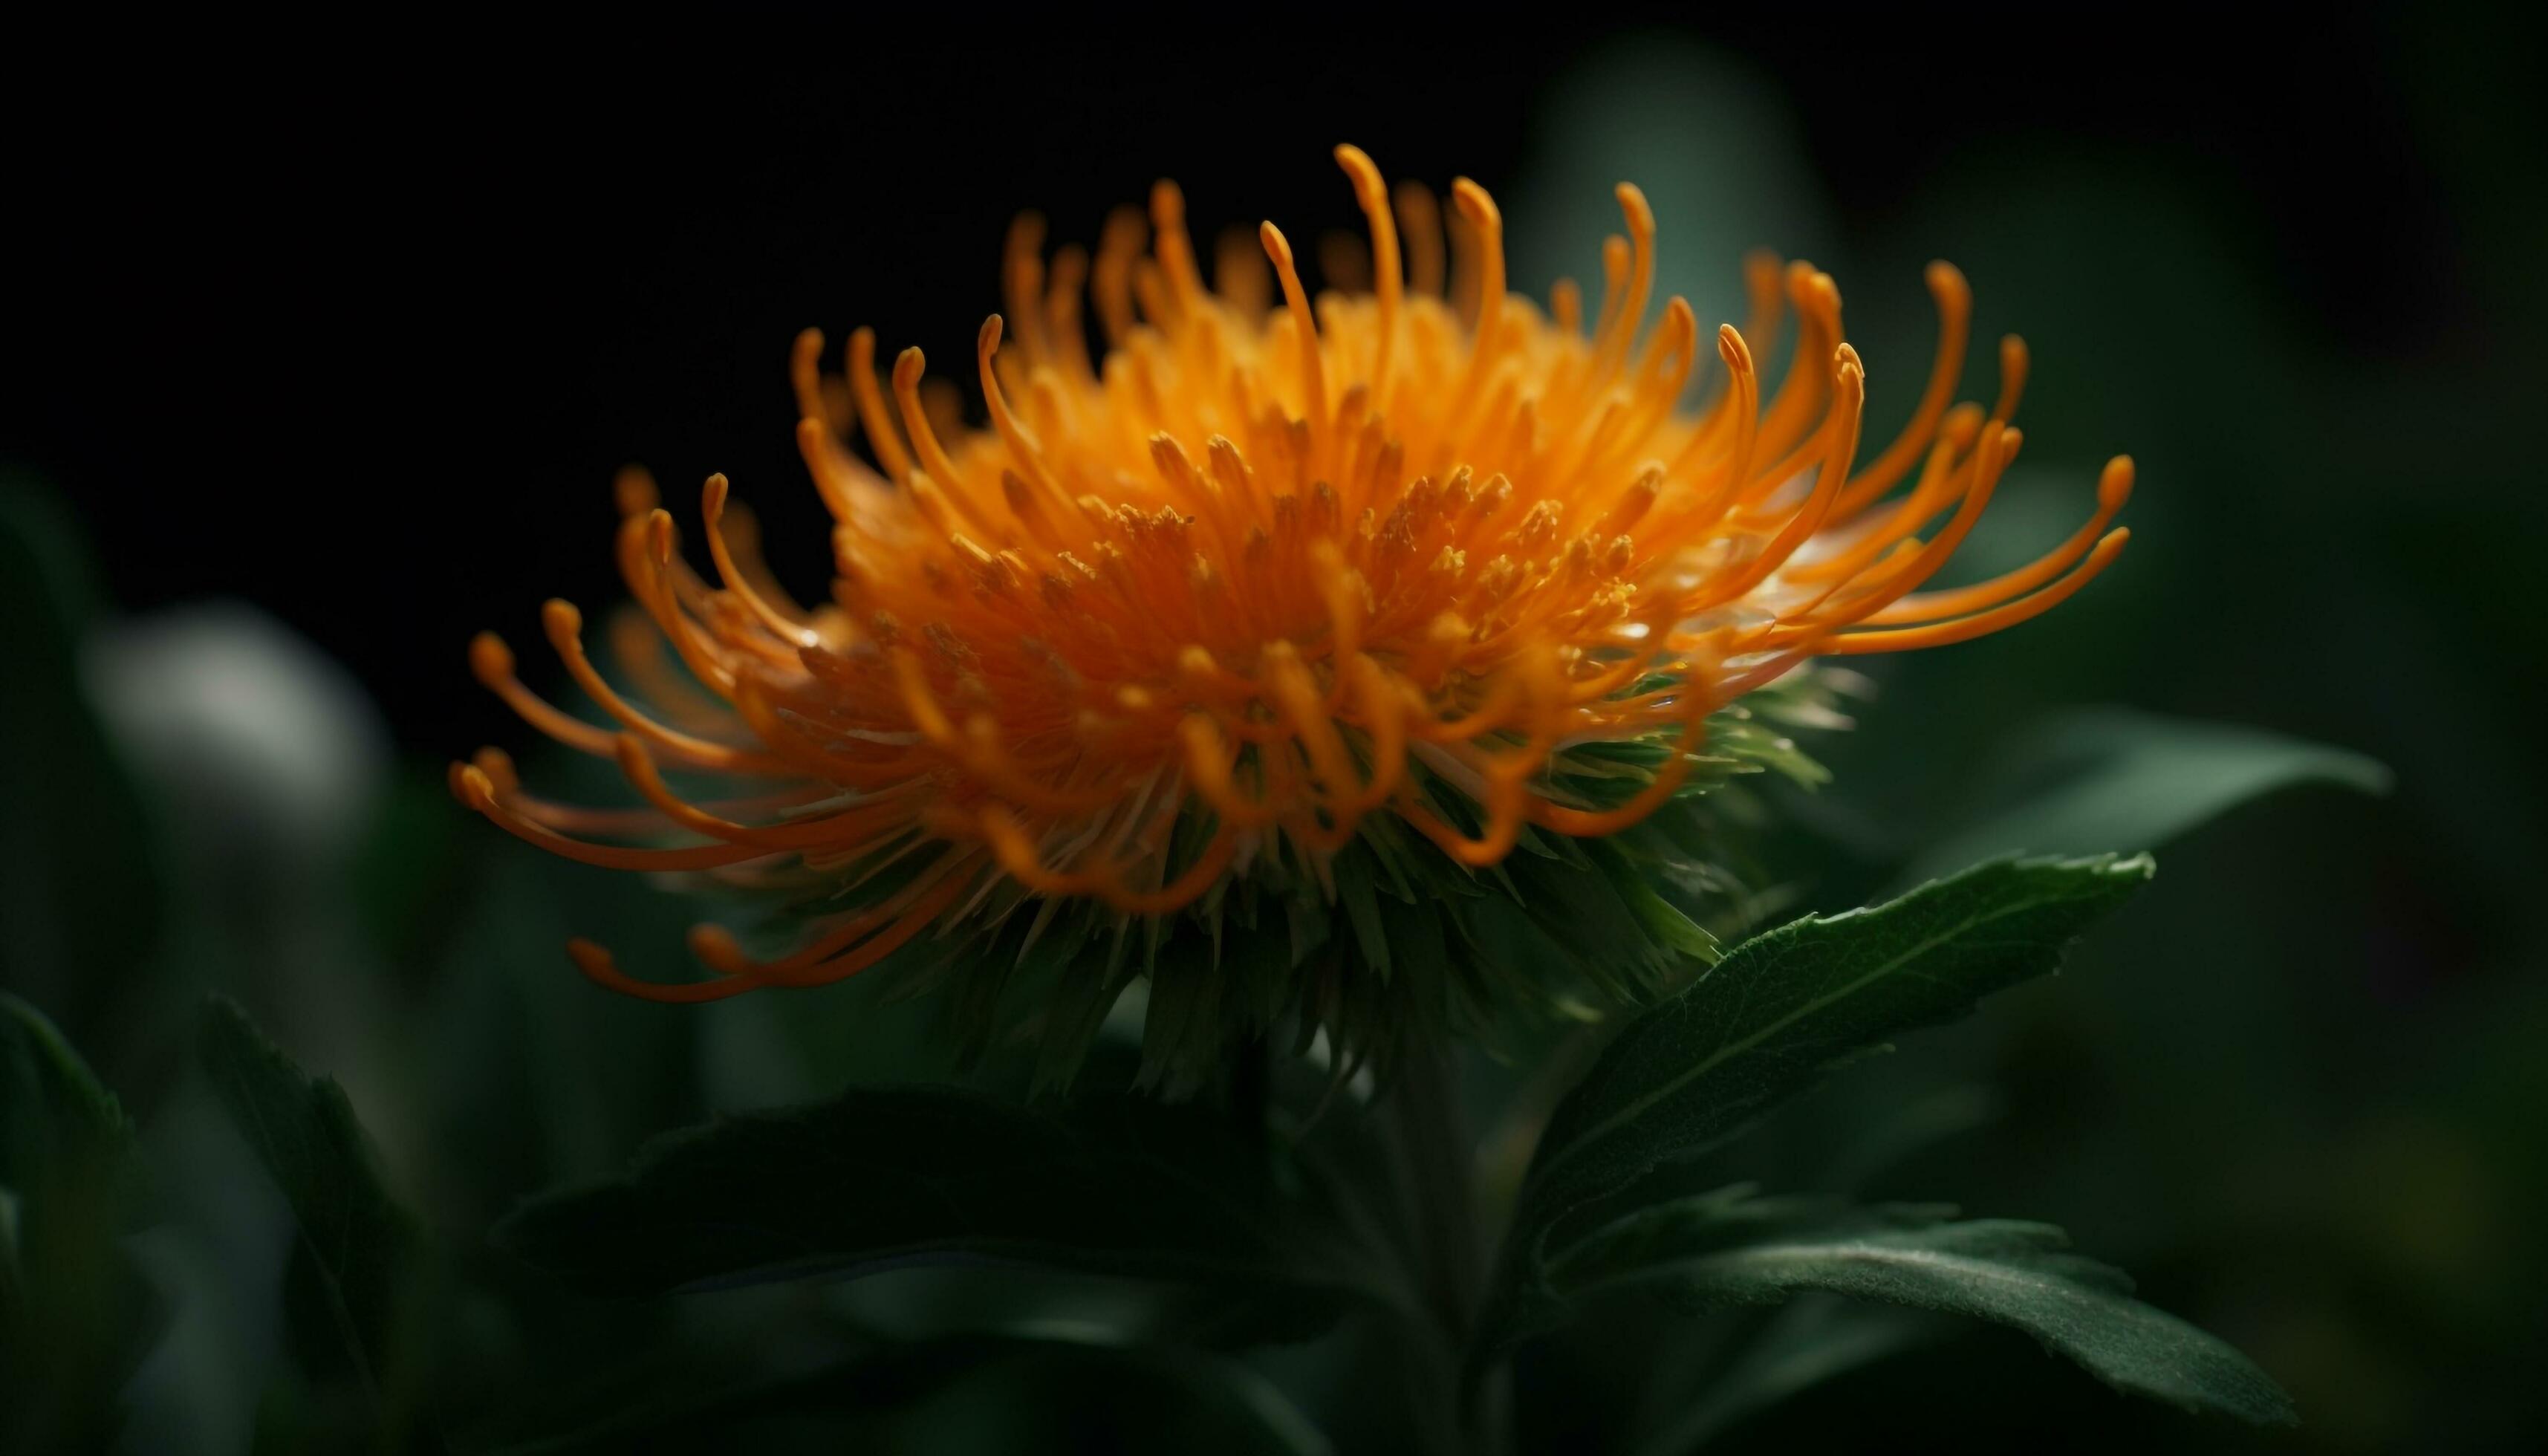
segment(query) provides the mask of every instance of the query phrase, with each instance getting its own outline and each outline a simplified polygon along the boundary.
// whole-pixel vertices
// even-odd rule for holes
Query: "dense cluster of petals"
[[[1046,252],[1033,219],[1012,233],[1001,314],[983,323],[972,362],[988,422],[967,427],[910,349],[880,373],[867,330],[850,337],[844,376],[825,376],[820,335],[800,337],[794,363],[802,454],[835,524],[832,600],[802,607],[769,579],[717,476],[701,497],[708,576],[693,570],[644,479],[623,478],[618,553],[630,589],[672,661],[634,632],[613,643],[629,697],[593,665],[575,607],[549,603],[547,635],[609,728],[535,697],[492,635],[472,651],[479,677],[551,737],[618,763],[644,809],[583,810],[531,797],[497,753],[454,770],[460,796],[519,837],[596,864],[834,886],[800,945],[759,960],[711,926],[692,938],[709,978],[672,985],[632,981],[590,943],[575,949],[588,975],[635,993],[682,1001],[834,979],[872,964],[935,927],[1075,896],[1139,916],[1173,913],[1270,854],[1316,864],[1377,814],[1397,817],[1461,865],[1495,864],[1527,829],[1598,837],[1635,822],[1680,792],[1710,713],[1816,657],[1896,651],[1976,638],[2049,609],[2116,557],[2130,462],[2110,464],[2085,526],[2032,566],[1956,590],[1926,590],[1986,507],[2021,442],[2012,423],[2027,355],[2007,339],[1994,407],[1956,403],[1971,315],[1965,280],[1942,262],[1927,275],[1941,320],[1936,357],[1908,426],[1880,449],[1861,448],[1865,379],[1832,279],[1807,264],[1754,260],[1748,323],[1705,331],[1681,298],[1653,307],[1654,219],[1636,188],[1618,188],[1625,228],[1605,249],[1597,309],[1562,282],[1544,311],[1507,289],[1500,213],[1480,187],[1391,190],[1359,149],[1337,149],[1368,227],[1368,288],[1309,294],[1289,240],[1273,224],[1217,251],[1209,285],[1172,185],[1110,222],[1095,252]],[[1673,746],[1600,803],[1558,786],[1550,771],[1589,743]],[[668,768],[741,779],[733,801],[688,800],[665,781]],[[1754,350],[1791,318],[1794,341],[1774,382]]]

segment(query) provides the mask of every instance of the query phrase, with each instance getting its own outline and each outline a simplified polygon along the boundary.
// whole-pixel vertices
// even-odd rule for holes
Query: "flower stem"
[[[1437,1047],[1411,1051],[1390,1096],[1394,1136],[1411,1183],[1410,1191],[1419,1236],[1419,1278],[1432,1314],[1445,1365],[1453,1372],[1462,1370],[1480,1312],[1486,1268],[1476,1182],[1476,1151],[1465,1110],[1456,1050]],[[1454,1373],[1443,1394],[1445,1427],[1457,1433],[1456,1449],[1493,1454],[1508,1446],[1509,1387],[1499,1372],[1474,1386]]]
[[[1235,1040],[1226,1063],[1229,1069],[1228,1093],[1231,1116],[1239,1136],[1261,1155],[1270,1138],[1269,1116],[1272,1104],[1271,1048],[1263,1031],[1253,1031]]]

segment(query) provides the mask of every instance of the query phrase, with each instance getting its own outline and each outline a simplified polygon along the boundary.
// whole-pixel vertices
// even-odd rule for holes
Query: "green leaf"
[[[1730,1363],[1709,1373],[1695,1394],[1661,1416],[1628,1448],[1629,1456],[1681,1456],[1698,1450],[1726,1428],[1802,1392],[1920,1345],[1951,1323],[1928,1314],[1847,1303],[1818,1295],[1787,1304],[1745,1340]]]
[[[1090,1099],[1053,1114],[948,1087],[858,1088],[826,1103],[735,1116],[656,1140],[621,1178],[535,1198],[498,1227],[497,1239],[525,1260],[588,1294],[633,1296],[816,1276],[862,1275],[920,1264],[970,1264],[1080,1272],[1212,1287],[1292,1320],[1328,1318],[1356,1298],[1403,1299],[1312,1209],[1278,1191],[1263,1152],[1207,1108],[1165,1106],[1140,1097]]]
[[[117,1101],[42,1012],[16,996],[0,990],[0,1185],[16,1190],[23,1201],[31,1198],[56,1179],[91,1167],[120,1167],[134,1153],[134,1129]]]
[[[1992,1124],[2008,1112],[2002,1094],[1991,1085],[1966,1083],[1936,1088],[1921,1094],[1893,1100],[1860,1120],[1829,1150],[1808,1186],[1834,1192],[1857,1192],[1902,1162],[1938,1144]]]
[[[1548,1263],[1551,1291],[1570,1301],[1616,1289],[1643,1289],[1692,1313],[1780,1303],[1799,1293],[1816,1292],[1983,1320],[2021,1329],[2119,1391],[2163,1401],[2192,1411],[2222,1411],[2258,1423],[2290,1423],[2298,1419],[2287,1395],[2235,1349],[2180,1320],[2131,1298],[2131,1281],[2117,1270],[2069,1251],[2066,1235],[2053,1226],[2007,1220],[1955,1221],[1952,1210],[1906,1205],[1854,1210],[1817,1200],[1759,1199],[1741,1187],[1639,1211],[1590,1235]]]
[[[167,914],[161,848],[145,805],[81,685],[77,646],[97,601],[83,550],[66,510],[37,483],[0,473],[0,983],[39,999],[94,1046],[109,1034],[130,1038],[135,994],[153,967]]]
[[[654,1380],[641,1392],[614,1392],[608,1413],[568,1433],[501,1445],[498,1456],[564,1456],[574,1452],[794,1448],[790,1435],[822,1449],[887,1449],[906,1452],[1032,1452],[1083,1448],[1125,1452],[1227,1452],[1278,1456],[1320,1456],[1331,1449],[1323,1436],[1261,1376],[1234,1361],[1192,1350],[1121,1347],[1063,1339],[973,1334],[876,1345],[804,1372],[701,1392],[682,1380]]]
[[[118,1245],[136,1204],[135,1132],[117,1102],[43,1014],[18,997],[0,991],[0,1450],[73,1449],[106,1442],[116,1426],[115,1395],[146,1349],[156,1311],[143,1282]]]
[[[2006,861],[1985,864],[1878,907],[1799,920],[1745,942],[1692,986],[1631,1022],[1555,1111],[1526,1177],[1506,1254],[1525,1280],[1551,1228],[1567,1214],[1629,1183],[1667,1160],[1694,1155],[1727,1139],[1775,1105],[1815,1084],[1831,1066],[1880,1046],[1889,1035],[1964,1015],[1981,996],[2053,969],[2065,946],[2152,875],[2149,859],[2109,856],[2081,861]]]
[[[206,1003],[200,1034],[201,1059],[212,1087],[292,1210],[308,1271],[317,1279],[323,1342],[341,1348],[363,1388],[379,1400],[386,1428],[404,1429],[415,1395],[423,1252],[416,1224],[383,1185],[373,1150],[341,1087],[330,1078],[312,1078],[261,1034],[234,1002],[215,996]]]
[[[1993,781],[1978,785],[1968,801],[2004,805],[1928,845],[1901,881],[1912,884],[2000,854],[2078,855],[2111,850],[2152,850],[2254,798],[2288,787],[2317,783],[2384,794],[2392,782],[2387,769],[2363,755],[2251,728],[2154,716],[2112,707],[2063,713],[2029,729],[2023,740],[1995,754]]]

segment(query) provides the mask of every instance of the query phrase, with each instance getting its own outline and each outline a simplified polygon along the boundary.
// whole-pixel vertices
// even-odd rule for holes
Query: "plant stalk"
[[[1465,1370],[1485,1295],[1486,1250],[1477,1184],[1476,1149],[1466,1111],[1456,1050],[1444,1046],[1411,1050],[1390,1095],[1393,1129],[1410,1182],[1419,1241],[1420,1278],[1450,1371]],[[1487,1378],[1473,1383],[1455,1374],[1445,1390],[1446,1425],[1458,1433],[1458,1450],[1496,1454],[1509,1444],[1509,1387],[1501,1363]]]

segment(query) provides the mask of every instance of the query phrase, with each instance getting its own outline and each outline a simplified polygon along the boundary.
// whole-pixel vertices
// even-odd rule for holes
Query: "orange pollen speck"
[[[754,961],[714,927],[692,938],[710,980],[671,985],[631,980],[589,941],[572,948],[589,976],[631,994],[684,1001],[844,977],[998,896],[1092,896],[1134,915],[1172,913],[1276,847],[1331,854],[1372,814],[1394,814],[1463,865],[1498,863],[1526,828],[1596,837],[1629,826],[1680,791],[1710,712],[1814,657],[1937,646],[2000,630],[2062,601],[2112,561],[2129,533],[2106,529],[2133,487],[2129,459],[2108,465],[2088,523],[2039,562],[1975,586],[1922,592],[1971,528],[2015,456],[2024,347],[2007,340],[1997,407],[1955,406],[1971,310],[1963,277],[1942,262],[1927,273],[1942,322],[1936,360],[1908,426],[1862,462],[1863,364],[1843,338],[1838,289],[1809,264],[1754,261],[1750,338],[1768,340],[1792,311],[1796,337],[1781,379],[1765,389],[1746,332],[1718,327],[1709,368],[1687,304],[1651,309],[1655,221],[1629,185],[1590,332],[1576,285],[1561,283],[1553,316],[1506,290],[1501,214],[1474,182],[1455,182],[1447,212],[1419,187],[1391,191],[1361,150],[1336,148],[1368,227],[1369,246],[1322,250],[1370,290],[1310,295],[1284,231],[1223,239],[1208,288],[1173,186],[1155,190],[1148,228],[1119,213],[1094,253],[1043,254],[1041,222],[1022,220],[1002,270],[1007,312],[983,323],[972,364],[988,426],[965,427],[909,349],[879,378],[871,334],[851,336],[845,380],[822,375],[820,334],[800,336],[792,360],[802,454],[836,525],[833,601],[800,606],[761,567],[750,517],[713,476],[700,502],[714,582],[693,573],[643,476],[622,478],[618,559],[653,632],[616,622],[611,654],[648,708],[615,690],[585,653],[581,613],[552,601],[545,624],[571,675],[617,727],[602,729],[535,697],[492,634],[472,646],[475,673],[538,729],[621,766],[645,810],[582,810],[531,798],[494,751],[452,773],[461,799],[521,838],[587,863],[776,883],[802,872],[888,884],[782,957]],[[1632,739],[1677,746],[1633,795],[1600,808],[1570,798],[1548,775],[1571,746]],[[729,802],[679,798],[657,765],[754,780]],[[1108,347],[1093,357],[1082,320],[1092,313]]]

